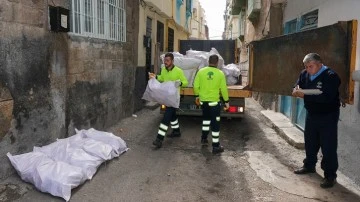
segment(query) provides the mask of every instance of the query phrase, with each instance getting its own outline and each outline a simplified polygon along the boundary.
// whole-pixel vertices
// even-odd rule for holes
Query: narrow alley
[[[199,134],[201,123],[201,118],[181,116],[180,122],[183,135],[179,138],[173,139],[167,138],[161,149],[154,149],[151,143],[156,133],[158,124],[162,118],[158,109],[145,109],[137,113],[137,117],[128,117],[108,130],[126,140],[130,150],[118,158],[102,165],[92,180],[73,190],[71,201],[211,201],[360,201],[359,197],[338,184],[334,188],[326,190],[320,188],[319,183],[321,179],[320,175],[297,176],[292,173],[293,169],[301,164],[304,154],[303,150],[299,150],[289,145],[270,127],[264,121],[259,110],[263,108],[252,99],[247,99],[248,112],[243,119],[222,120],[221,141],[226,150],[222,155],[212,155],[210,148],[201,148]],[[30,185],[23,183],[16,175],[7,180],[18,183],[14,185],[19,193],[12,195],[20,197],[15,201],[61,201],[63,200],[37,191]]]

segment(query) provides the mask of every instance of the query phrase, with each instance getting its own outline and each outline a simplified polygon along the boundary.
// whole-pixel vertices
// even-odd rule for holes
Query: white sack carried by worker
[[[161,83],[157,80],[155,78],[151,78],[148,82],[148,84],[144,93],[142,99],[149,101],[156,102],[167,106],[170,107],[178,108],[180,103],[180,96],[178,90],[176,86],[175,81],[169,81]]]
[[[49,193],[55,196],[62,197],[64,200],[69,201],[71,194],[71,189],[76,187],[83,183],[86,179],[83,172],[81,168],[74,166],[68,164],[63,162],[56,162],[49,158],[44,153],[38,152],[31,152],[23,154],[14,156],[9,153],[7,153],[8,158],[15,169],[20,176],[22,180],[31,183],[39,190],[43,192]]]

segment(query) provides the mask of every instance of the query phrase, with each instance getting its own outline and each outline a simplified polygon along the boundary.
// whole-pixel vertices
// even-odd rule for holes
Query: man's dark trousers
[[[322,152],[323,156],[321,163],[321,167],[324,171],[324,177],[330,179],[334,179],[337,177],[336,172],[338,168],[337,148],[338,140],[337,136],[339,115],[339,109],[338,111],[326,113],[321,113],[317,114],[307,113],[306,117],[305,130],[304,134],[305,136],[305,144],[306,158],[304,161],[304,167],[311,169],[314,169],[317,161],[317,155],[320,148]]]

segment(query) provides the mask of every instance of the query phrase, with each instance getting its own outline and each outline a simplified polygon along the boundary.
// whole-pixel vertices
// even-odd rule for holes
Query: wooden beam
[[[247,98],[245,97],[250,97],[252,96],[252,92],[250,90],[246,90],[240,89],[240,85],[239,87],[235,86],[228,86],[228,93],[230,98],[233,97],[242,97]],[[180,90],[180,94],[182,95],[185,95],[194,96],[193,88],[183,88]]]
[[[355,86],[355,82],[352,78],[352,75],[355,70],[356,62],[356,57],[357,33],[357,29],[358,21],[357,20],[353,20],[349,23],[351,24],[350,26],[351,32],[350,39],[349,56],[350,73],[349,76],[350,76],[349,81],[349,87],[348,85],[349,93],[347,103],[352,104],[354,104],[354,98]]]

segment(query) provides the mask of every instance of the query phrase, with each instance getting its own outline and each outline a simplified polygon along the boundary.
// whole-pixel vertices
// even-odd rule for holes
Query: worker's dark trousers
[[[305,130],[304,134],[305,136],[305,144],[306,158],[304,161],[304,167],[312,169],[314,168],[317,161],[317,155],[320,148],[322,152],[323,156],[321,163],[321,167],[324,171],[325,178],[334,179],[337,177],[336,172],[338,168],[337,147],[337,141],[338,143],[337,135],[339,115],[339,111],[329,113],[321,114],[312,114],[308,113],[306,117]]]
[[[216,102],[202,102],[203,119],[202,128],[202,139],[207,139],[210,130],[211,128],[212,134],[212,145],[213,147],[217,147],[221,144],[219,143],[220,129],[220,104]]]
[[[178,109],[171,107],[166,107],[166,109],[162,120],[159,127],[157,138],[161,140],[163,140],[165,136],[168,129],[169,124],[171,123],[171,129],[180,131],[178,119],[176,113],[176,111]]]

